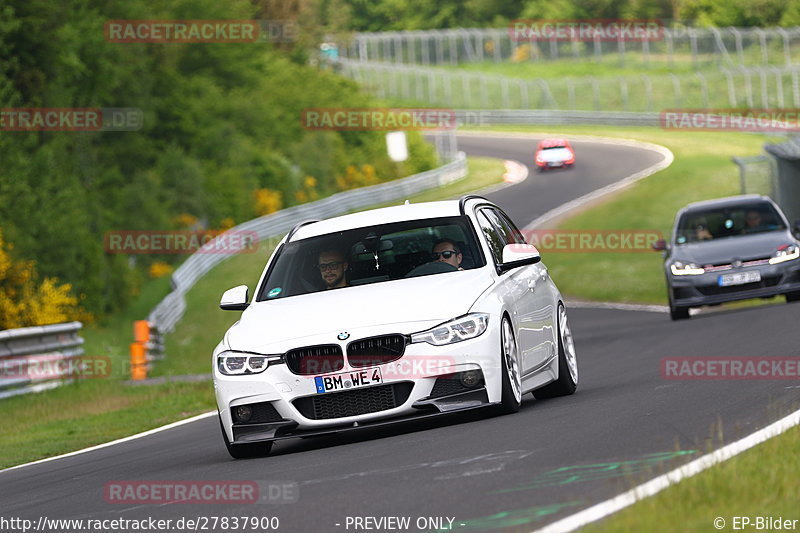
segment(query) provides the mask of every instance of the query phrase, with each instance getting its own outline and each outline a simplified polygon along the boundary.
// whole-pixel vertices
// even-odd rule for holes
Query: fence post
[[[734,35],[736,51],[739,63],[739,65],[744,65],[745,61],[744,58],[742,38],[741,32],[735,28],[730,28],[730,29]]]
[[[623,108],[624,111],[629,111],[628,87],[626,79],[623,77],[619,77],[620,88],[620,92],[622,100]]]
[[[676,108],[680,108],[682,104],[682,96],[680,82],[678,78],[674,74],[670,73],[669,76],[672,80],[674,93],[675,97],[675,104]]]
[[[773,67],[777,89],[778,108],[785,108],[784,92],[782,82],[783,84],[782,73],[777,67]]]
[[[781,35],[783,42],[784,58],[784,62],[786,67],[790,67],[792,63],[791,53],[790,46],[790,40],[788,32],[783,28],[777,28],[778,33]]]
[[[133,323],[134,342],[130,344],[130,367],[132,380],[144,380],[147,376],[147,361],[146,346],[150,339],[150,323],[146,320],[138,320]]]
[[[668,59],[668,63],[670,67],[674,67],[674,50],[672,30],[668,28],[664,33],[667,49]]]
[[[704,74],[698,71],[696,74],[700,82],[704,108],[709,108],[710,105],[709,100],[708,87],[707,80]]]
[[[652,81],[648,75],[643,74],[641,76],[644,83],[645,88],[646,106],[646,111],[652,111],[653,106],[652,97]]]
[[[698,57],[697,36],[695,28],[689,28],[688,35],[689,33],[690,42],[692,57],[692,63],[694,69],[698,68]]]
[[[518,80],[518,86],[520,95],[521,107],[524,109],[530,109],[529,101],[529,97],[528,86],[522,79]]]
[[[733,75],[731,71],[727,69],[723,69],[723,72],[726,77],[728,93],[729,103],[732,108],[735,108],[737,104],[735,85],[733,79]]]
[[[759,71],[761,90],[761,96],[762,108],[769,108],[769,94],[767,84],[767,73],[765,69],[760,69]]]

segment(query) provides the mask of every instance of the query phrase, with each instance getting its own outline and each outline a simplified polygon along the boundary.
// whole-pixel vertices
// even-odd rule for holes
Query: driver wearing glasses
[[[326,285],[326,289],[331,289],[344,287],[348,286],[345,273],[349,265],[345,259],[344,254],[337,250],[324,250],[319,253],[317,264],[321,276]]]
[[[458,247],[452,239],[439,239],[434,245],[432,249],[432,258],[433,262],[444,262],[453,266],[459,270],[464,270],[460,267],[463,258],[462,254]]]

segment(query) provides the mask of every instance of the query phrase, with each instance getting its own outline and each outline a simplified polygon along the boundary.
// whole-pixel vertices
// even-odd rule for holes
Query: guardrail
[[[537,110],[502,109],[465,110],[460,109],[454,111],[459,125],[472,126],[503,124],[550,125],[592,125],[625,126],[652,126],[657,127],[661,125],[659,113],[651,112],[603,112],[581,111]]]
[[[82,325],[79,321],[60,324],[12,329],[0,331],[0,399],[21,394],[49,389],[71,381],[75,378],[69,364],[65,364],[83,355],[83,340],[79,335]]]
[[[338,193],[321,200],[292,207],[242,223],[228,231],[254,233],[261,240],[285,234],[299,222],[310,219],[329,218],[372,205],[396,201],[428,189],[444,185],[465,177],[467,170],[466,155],[459,152],[454,160],[438,168],[390,182]],[[221,254],[204,253],[202,247],[175,270],[171,279],[173,291],[169,294],[152,310],[147,319],[151,327],[164,334],[172,331],[185,312],[186,307],[185,294],[196,282],[215,266],[229,257]],[[205,245],[213,249],[214,241]]]

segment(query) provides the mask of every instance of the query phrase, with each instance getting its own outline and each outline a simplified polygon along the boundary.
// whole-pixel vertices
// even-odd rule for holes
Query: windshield
[[[331,289],[337,289],[427,275],[449,273],[481,267],[485,264],[468,220],[460,217],[411,221],[373,226],[305,239],[286,244],[275,259],[260,289],[257,301],[271,300]]]
[[[683,214],[679,222],[675,242],[679,244],[690,243],[781,230],[785,230],[786,226],[772,204],[765,202],[740,205],[722,208],[689,211]]]

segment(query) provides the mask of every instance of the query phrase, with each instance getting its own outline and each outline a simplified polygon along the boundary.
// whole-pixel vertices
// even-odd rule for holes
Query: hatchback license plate
[[[718,278],[718,285],[721,287],[746,284],[761,281],[761,276],[760,271],[754,270],[756,271],[749,271],[733,273],[721,275]]]
[[[383,383],[382,377],[379,368],[366,370],[346,372],[327,376],[318,376],[314,378],[317,393],[321,394],[329,392],[358,388]]]

